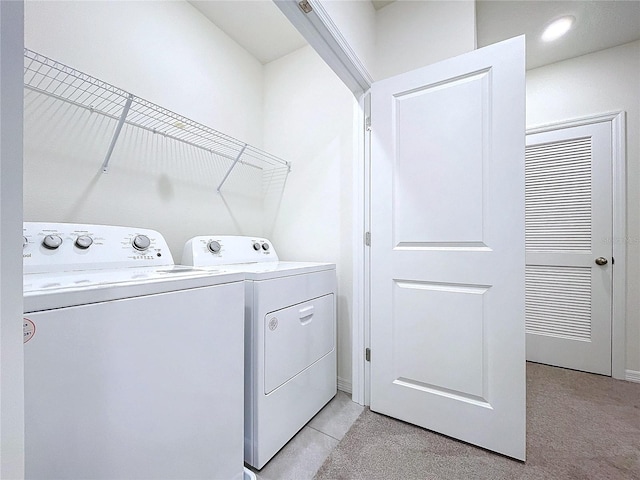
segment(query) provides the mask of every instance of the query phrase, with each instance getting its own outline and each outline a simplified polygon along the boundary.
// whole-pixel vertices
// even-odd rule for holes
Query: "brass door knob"
[[[595,263],[600,266],[606,265],[608,262],[609,261],[605,258],[603,257],[599,257],[595,259]]]

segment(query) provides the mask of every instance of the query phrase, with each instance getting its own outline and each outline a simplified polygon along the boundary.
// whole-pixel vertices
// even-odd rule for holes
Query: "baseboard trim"
[[[625,380],[633,382],[640,383],[640,371],[626,370],[625,373]]]
[[[338,377],[337,382],[337,389],[346,393],[352,394],[352,383],[340,377]]]
[[[337,382],[337,389],[346,393],[352,394],[352,385],[349,381],[342,378],[338,377]],[[640,371],[626,370],[625,372],[625,376],[624,380],[636,383],[640,383]]]

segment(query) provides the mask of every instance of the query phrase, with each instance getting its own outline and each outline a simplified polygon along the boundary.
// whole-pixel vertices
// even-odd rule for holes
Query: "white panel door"
[[[371,230],[371,409],[379,412],[518,459],[525,459],[524,181],[525,103],[524,37],[519,37],[377,83],[372,87]]]
[[[611,376],[611,318],[612,296],[612,150],[611,125],[608,121],[527,135],[526,162],[526,342],[527,360]]]

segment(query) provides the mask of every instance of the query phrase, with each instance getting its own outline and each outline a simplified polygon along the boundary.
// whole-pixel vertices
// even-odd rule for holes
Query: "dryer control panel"
[[[23,259],[24,273],[39,273],[63,271],[148,266],[170,266],[174,264],[169,248],[163,236],[157,231],[141,228],[117,226],[61,223],[23,222]]]
[[[264,238],[244,236],[210,235],[194,237],[187,241],[183,250],[182,264],[200,267],[246,263],[267,262],[274,262],[279,260],[277,254],[270,241]]]

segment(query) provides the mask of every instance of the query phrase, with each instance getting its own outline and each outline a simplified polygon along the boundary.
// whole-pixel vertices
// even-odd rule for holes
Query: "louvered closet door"
[[[612,224],[611,134],[609,121],[594,124],[527,135],[526,155],[526,303],[527,360],[606,375],[611,375]]]

